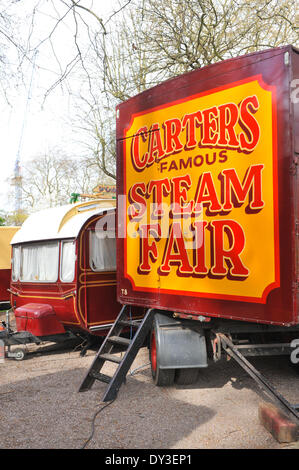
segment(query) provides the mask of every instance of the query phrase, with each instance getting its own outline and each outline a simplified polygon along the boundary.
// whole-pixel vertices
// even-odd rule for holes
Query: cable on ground
[[[96,412],[93,417],[92,422],[92,429],[90,437],[87,439],[82,447],[82,449],[85,449],[88,444],[92,439],[95,431],[95,422],[96,418],[101,411],[102,411],[113,403],[116,399],[115,399],[111,401],[98,410]]]

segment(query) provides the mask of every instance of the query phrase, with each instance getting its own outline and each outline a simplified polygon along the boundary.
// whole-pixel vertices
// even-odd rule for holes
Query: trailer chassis
[[[11,309],[6,311],[6,321],[0,322],[1,327],[0,332],[0,358],[3,359],[7,358],[14,359],[18,361],[25,359],[26,355],[26,350],[23,346],[30,344],[40,345],[43,343],[56,343],[58,349],[68,341],[73,342],[78,339],[72,332],[68,331],[63,334],[50,335],[38,337],[28,331],[14,331],[10,326],[10,322],[9,318]],[[82,349],[81,356],[85,354],[86,350]],[[10,348],[13,346],[20,346],[17,348]]]
[[[124,305],[120,313],[98,352],[79,389],[80,393],[90,389],[95,380],[107,383],[108,387],[103,397],[103,401],[110,401],[115,399],[130,367],[140,348],[144,346],[144,340],[151,332],[154,318],[156,313],[166,313],[155,309],[148,309],[141,323],[137,325],[131,321],[128,305]],[[244,356],[240,351],[248,352],[248,355],[268,355],[267,347],[276,354],[289,354],[288,343],[256,344],[248,344],[245,349],[243,344],[234,345],[230,334],[250,332],[254,333],[267,331],[276,332],[282,332],[280,327],[266,327],[256,324],[247,325],[237,322],[217,322],[213,325],[197,321],[185,320],[181,323],[186,328],[203,329],[208,327],[211,341],[213,361],[220,360],[222,351],[236,361],[252,379],[256,381],[266,394],[295,424],[299,426],[299,404],[290,404],[273,386]],[[109,377],[100,372],[106,361],[116,362],[119,364],[113,376]],[[123,357],[119,358],[113,355],[113,343],[125,343],[127,349]],[[128,325],[137,329],[130,340],[121,337],[123,328]],[[169,328],[177,328],[177,322],[165,322],[173,317],[177,319],[179,315],[169,312],[164,324]],[[289,331],[298,333],[298,327],[290,327]]]

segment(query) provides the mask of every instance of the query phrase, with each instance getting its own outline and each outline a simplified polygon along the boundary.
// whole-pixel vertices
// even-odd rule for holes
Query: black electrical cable
[[[116,398],[111,401],[98,410],[96,412],[93,417],[92,422],[92,431],[90,436],[85,442],[81,449],[85,449],[87,445],[91,440],[93,437],[95,430],[95,422],[96,418],[101,411],[102,411],[113,403],[116,399]]]

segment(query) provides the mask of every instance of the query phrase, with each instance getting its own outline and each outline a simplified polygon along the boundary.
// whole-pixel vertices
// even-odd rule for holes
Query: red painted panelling
[[[102,217],[98,217],[93,220],[88,222],[84,228],[79,238],[78,246],[79,251],[78,258],[78,281],[77,296],[76,300],[78,315],[80,317],[82,324],[86,327],[113,323],[120,310],[121,306],[117,301],[116,294],[116,272],[96,272],[91,269],[89,265],[89,231],[94,229],[97,221]]]
[[[0,272],[0,301],[9,301],[9,297],[10,297],[8,290],[10,286],[10,280],[11,270],[9,269],[1,269]]]
[[[11,298],[12,305],[18,308],[28,303],[45,304],[49,304],[53,307],[60,322],[68,324],[80,324],[76,316],[74,305],[74,293],[76,285],[75,283],[66,285],[58,282],[53,284],[39,283],[11,283],[11,291],[15,293]]]

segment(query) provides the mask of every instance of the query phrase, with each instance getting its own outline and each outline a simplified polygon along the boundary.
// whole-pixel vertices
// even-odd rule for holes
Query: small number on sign
[[[127,289],[121,289],[121,294],[123,295],[127,295]]]

